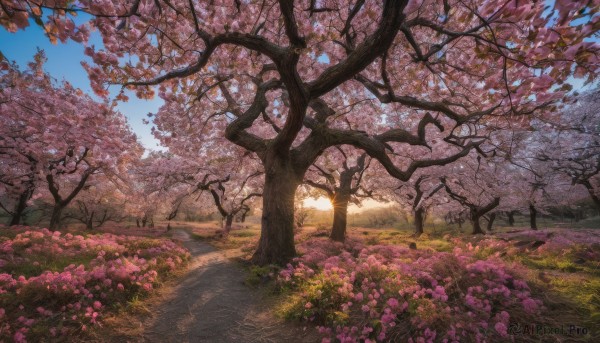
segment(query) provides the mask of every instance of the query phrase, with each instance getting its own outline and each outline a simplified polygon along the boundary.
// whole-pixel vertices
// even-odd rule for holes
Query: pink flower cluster
[[[496,257],[507,256],[508,258],[527,253],[528,256],[536,256],[540,257],[549,256],[558,256],[568,257],[574,259],[579,257],[585,260],[594,261],[600,260],[600,233],[596,232],[598,230],[584,229],[575,230],[565,229],[545,229],[541,230],[524,230],[505,233],[501,233],[483,238],[476,237],[472,238],[473,242],[465,242],[463,238],[455,238],[451,240],[455,245],[483,257],[492,255]],[[533,242],[544,243],[533,247]]]
[[[24,342],[29,338],[33,340],[40,338],[30,334],[46,331],[45,337],[65,337],[88,329],[89,325],[98,324],[104,312],[115,308],[135,295],[151,292],[163,276],[183,266],[190,253],[170,240],[141,238],[108,234],[83,236],[43,230],[27,229],[11,239],[6,239],[0,243],[0,312],[0,341]],[[27,266],[45,265],[49,260],[66,259],[85,263],[80,265],[70,264],[62,270],[46,270],[37,275],[24,276],[7,273],[13,270],[28,270]]]
[[[532,297],[527,283],[516,276],[515,267],[495,258],[479,260],[474,253],[458,248],[451,253],[412,249],[388,245],[365,246],[355,241],[344,245],[327,240],[314,238],[303,243],[300,249],[305,254],[280,272],[279,281],[282,287],[291,287],[300,297],[297,306],[292,307],[288,315],[321,324],[320,331],[325,337],[323,341],[355,342],[364,341],[452,342],[465,340],[482,341],[497,341],[508,337],[509,320],[514,319],[524,322],[537,314],[542,307],[542,302]]]

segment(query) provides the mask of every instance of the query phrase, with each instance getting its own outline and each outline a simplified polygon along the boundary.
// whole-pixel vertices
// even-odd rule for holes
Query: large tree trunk
[[[54,231],[58,229],[61,223],[62,216],[62,212],[64,208],[64,206],[60,204],[55,204],[53,208],[53,209],[49,226],[49,231]]]
[[[532,230],[536,230],[538,229],[537,224],[537,211],[534,205],[532,204],[529,205],[530,219],[530,227]]]
[[[424,230],[425,213],[425,209],[422,207],[418,207],[414,212],[414,227],[415,231],[414,233],[415,237],[418,237],[423,234]]]
[[[350,198],[350,194],[340,191],[335,194],[333,201],[334,213],[333,224],[331,233],[330,238],[335,241],[344,242],[345,240],[347,224],[347,211],[348,205]]]
[[[493,223],[494,223],[496,217],[496,213],[491,213],[489,216],[487,224],[487,231],[492,231],[493,227]]]
[[[24,212],[27,207],[27,202],[31,197],[33,193],[33,188],[31,187],[22,192],[20,196],[18,201],[16,205],[9,225],[11,226],[20,224]]]
[[[86,223],[86,229],[91,230],[93,230],[93,222],[94,212],[93,210],[89,217]]]
[[[470,220],[472,225],[473,230],[472,233],[473,235],[478,234],[485,234],[480,225],[480,219],[482,215],[482,213],[480,213],[479,209],[475,208],[471,208],[469,212],[470,216]]]
[[[596,196],[593,192],[593,191],[590,190],[589,192],[591,197],[593,201],[596,206],[598,213],[599,215],[600,213],[600,197]]]
[[[514,226],[515,221],[514,216],[515,212],[513,211],[509,211],[507,212],[508,222],[509,226]]]
[[[592,185],[589,181],[584,181],[582,184],[585,186],[598,211],[598,214],[600,214],[600,197],[595,194],[594,189]]]
[[[473,229],[472,234],[485,234],[480,225],[480,217],[476,215],[472,215],[474,216],[471,216],[471,221]]]
[[[294,199],[296,190],[300,183],[297,176],[291,168],[290,163],[281,158],[271,157],[271,161],[265,164],[265,183],[263,189],[263,203],[261,227],[261,235],[259,241],[258,247],[252,258],[253,262],[259,265],[276,264],[283,265],[296,255],[294,243]]]
[[[224,233],[227,235],[231,231],[234,217],[232,214],[230,214],[226,216],[226,217],[224,229]]]
[[[61,217],[63,209],[75,198],[84,187],[88,178],[91,176],[96,169],[91,168],[85,171],[81,177],[78,184],[71,192],[67,197],[63,198],[59,193],[59,188],[54,179],[54,175],[50,174],[46,175],[46,179],[48,183],[49,190],[53,197],[55,202],[49,228],[50,230],[54,230],[58,229],[61,221]],[[87,148],[86,151],[87,154]]]

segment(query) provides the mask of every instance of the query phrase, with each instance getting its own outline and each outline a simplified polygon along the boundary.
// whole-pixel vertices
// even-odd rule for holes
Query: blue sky
[[[65,79],[88,94],[93,94],[86,72],[81,65],[81,61],[86,60],[92,64],[91,60],[84,54],[84,45],[70,41],[66,43],[51,44],[40,27],[33,23],[27,29],[11,33],[0,27],[0,50],[9,60],[14,61],[23,69],[32,59],[38,48],[44,50],[47,56],[46,71],[53,77],[59,80]],[[142,124],[142,120],[148,112],[156,112],[163,102],[158,98],[151,100],[141,100],[131,94],[129,102],[119,102],[118,108],[128,119],[130,125],[146,149],[158,150],[158,142],[150,133],[151,125]],[[96,36],[92,35],[91,44],[101,47],[102,43],[96,32]],[[115,92],[119,90],[115,87]]]

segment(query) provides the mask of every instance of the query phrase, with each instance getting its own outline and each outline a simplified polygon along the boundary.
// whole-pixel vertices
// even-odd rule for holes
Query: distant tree
[[[510,193],[510,189],[506,189],[503,180],[510,177],[504,172],[503,165],[499,161],[495,161],[471,154],[468,158],[462,160],[452,165],[452,169],[447,170],[448,175],[440,178],[442,184],[447,195],[468,210],[470,220],[473,229],[472,234],[483,234],[485,233],[481,227],[480,220],[484,216],[499,207],[501,198],[507,193]]]
[[[77,197],[65,211],[63,217],[67,219],[73,219],[84,224],[89,231],[100,227],[109,222],[123,222],[127,217],[123,209],[127,200],[127,196],[122,193],[127,193],[127,186],[120,184],[115,184],[116,181],[110,180],[100,176],[90,182],[88,182],[84,188],[84,192]]]
[[[333,223],[330,238],[335,241],[344,242],[346,235],[348,206],[351,202],[356,204],[360,204],[361,198],[373,197],[373,190],[367,191],[363,184],[363,177],[369,166],[369,161],[366,154],[353,148],[348,150],[343,147],[336,147],[324,155],[311,166],[305,177],[305,183],[324,192],[333,205]]]
[[[600,214],[600,89],[579,96],[574,103],[566,107],[559,113],[559,117],[553,120],[552,125],[542,128],[536,138],[540,142],[537,158],[542,161],[547,162],[547,168],[560,172],[569,177],[573,185],[579,185],[584,186]]]
[[[228,234],[232,228],[233,222],[236,216],[244,217],[250,210],[250,205],[254,198],[261,196],[262,178],[263,172],[258,163],[242,150],[226,142],[219,142],[230,146],[229,157],[224,157],[220,155],[211,156],[219,144],[215,141],[215,145],[204,145],[201,152],[195,151],[204,157],[200,159],[195,158],[191,159],[180,155],[156,153],[147,158],[143,166],[138,169],[138,178],[144,185],[144,192],[162,198],[164,202],[170,204],[166,219],[170,221],[175,218],[183,201],[191,197],[200,198],[205,193],[203,200],[213,203],[224,221],[224,233]]]
[[[432,167],[423,169],[413,175],[409,181],[401,183],[402,184],[393,191],[394,199],[400,203],[402,207],[410,209],[413,216],[414,234],[417,237],[423,234],[424,230],[424,226],[428,210],[447,200],[441,196],[444,186],[438,178],[443,177],[444,169]]]
[[[84,188],[89,179],[100,173],[110,176],[124,173],[126,166],[140,156],[142,150],[123,115],[113,110],[109,104],[96,102],[66,82],[58,83],[42,70],[45,59],[43,52],[38,52],[34,61],[30,63],[27,70],[21,71],[13,64],[0,60],[0,83],[2,87],[0,94],[0,111],[3,123],[0,128],[0,164],[9,166],[0,173],[3,187],[10,188],[10,193],[18,195],[11,223],[17,225],[27,203],[36,188],[39,192],[43,182],[54,202],[49,227],[52,231],[58,228],[65,208],[73,201]]]

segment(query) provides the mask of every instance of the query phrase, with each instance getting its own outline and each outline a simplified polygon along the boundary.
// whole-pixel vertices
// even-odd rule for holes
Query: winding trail
[[[153,316],[144,322],[143,342],[292,342],[316,342],[318,338],[313,331],[277,319],[269,310],[265,297],[260,290],[250,288],[243,283],[247,272],[226,257],[224,253],[205,243],[191,239],[186,231],[178,229],[174,231],[173,238],[182,241],[184,245],[192,254],[189,271],[168,297],[153,310]]]

